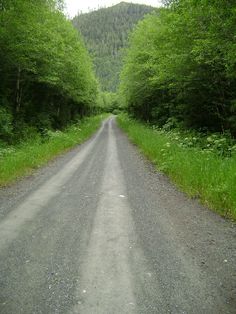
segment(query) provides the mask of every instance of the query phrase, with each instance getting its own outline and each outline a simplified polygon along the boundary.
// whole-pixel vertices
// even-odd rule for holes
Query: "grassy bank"
[[[183,134],[173,131],[168,132],[146,126],[123,115],[118,117],[118,122],[121,128],[127,133],[129,137],[156,166],[160,170],[167,174],[175,184],[192,197],[197,197],[206,205],[212,209],[225,216],[236,219],[236,157],[235,146],[228,148],[230,154],[220,153],[224,144],[224,139],[215,139],[209,136],[206,140],[208,143],[205,148],[201,148],[200,145],[194,145],[193,141],[200,142],[196,137],[183,137]]]
[[[59,131],[53,132],[49,131],[43,139],[39,136],[30,141],[26,142],[14,147],[0,148],[0,186],[6,185],[25,175],[29,174],[32,170],[41,166],[61,153],[66,151],[76,145],[81,143],[87,139],[97,130],[101,123],[103,116],[93,116],[85,119],[77,125],[73,125],[69,127],[63,132]]]

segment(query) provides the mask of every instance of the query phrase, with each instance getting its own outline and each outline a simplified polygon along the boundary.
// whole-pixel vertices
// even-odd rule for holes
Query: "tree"
[[[172,3],[168,8],[162,9],[146,18],[137,27],[131,37],[130,44],[125,61],[125,65],[122,72],[122,80],[120,92],[130,112],[142,119],[155,121],[161,125],[173,118],[188,127],[197,128],[205,128],[216,131],[224,131],[228,129],[235,134],[236,115],[235,110],[236,82],[235,78],[236,46],[235,37],[236,25],[235,21],[236,9],[235,1],[228,0],[223,2],[219,0],[212,1],[204,0],[179,0]]]
[[[25,124],[40,128],[45,126],[50,127],[63,127],[77,115],[88,113],[96,101],[97,91],[97,84],[94,74],[91,60],[80,36],[70,23],[61,12],[63,1],[41,0],[36,2],[28,0],[13,0],[2,3],[0,18],[0,41],[1,45],[0,58],[0,97],[1,101],[0,106],[6,109],[13,117],[13,123],[16,129],[21,129]]]
[[[119,75],[122,64],[122,49],[126,46],[129,32],[133,29],[137,22],[144,17],[144,15],[154,10],[154,7],[122,2],[109,8],[105,8],[92,12],[76,16],[73,20],[73,24],[83,36],[87,47],[93,57],[96,73],[99,79],[102,91],[115,92],[119,82]]]

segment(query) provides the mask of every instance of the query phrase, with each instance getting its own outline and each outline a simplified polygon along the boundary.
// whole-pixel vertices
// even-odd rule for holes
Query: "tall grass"
[[[80,124],[70,126],[63,132],[59,131],[53,132],[49,132],[43,141],[40,136],[14,147],[0,148],[0,186],[6,185],[25,175],[31,173],[33,169],[36,169],[63,152],[64,152],[76,145],[81,143],[91,136],[99,127],[104,116],[95,116],[84,119]]]
[[[225,216],[236,219],[236,154],[234,151],[230,157],[224,157],[220,155],[218,150],[210,149],[202,149],[196,146],[191,147],[187,147],[184,143],[186,139],[182,138],[182,143],[180,143],[181,139],[175,140],[173,136],[168,132],[153,129],[129,118],[124,115],[118,117],[118,122],[121,128],[127,133],[129,137],[154,164],[162,171],[170,177],[173,182],[190,196],[199,198],[202,202],[210,208]],[[212,139],[208,138],[209,142]]]

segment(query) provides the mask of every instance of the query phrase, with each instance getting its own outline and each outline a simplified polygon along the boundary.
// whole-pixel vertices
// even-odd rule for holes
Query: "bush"
[[[11,139],[13,132],[12,119],[12,115],[8,112],[6,108],[4,108],[0,107],[0,140],[4,141],[8,141]]]

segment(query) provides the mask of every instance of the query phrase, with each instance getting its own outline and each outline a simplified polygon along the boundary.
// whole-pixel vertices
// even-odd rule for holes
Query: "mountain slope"
[[[93,57],[97,75],[100,80],[101,88],[108,91],[115,91],[119,80],[119,75],[121,67],[121,59],[122,49],[126,46],[128,35],[138,21],[143,18],[145,14],[149,13],[155,9],[150,6],[129,3],[121,2],[120,4],[107,8],[99,9],[99,10],[84,14],[80,14],[73,19],[73,25],[80,31],[84,38],[86,45]]]

